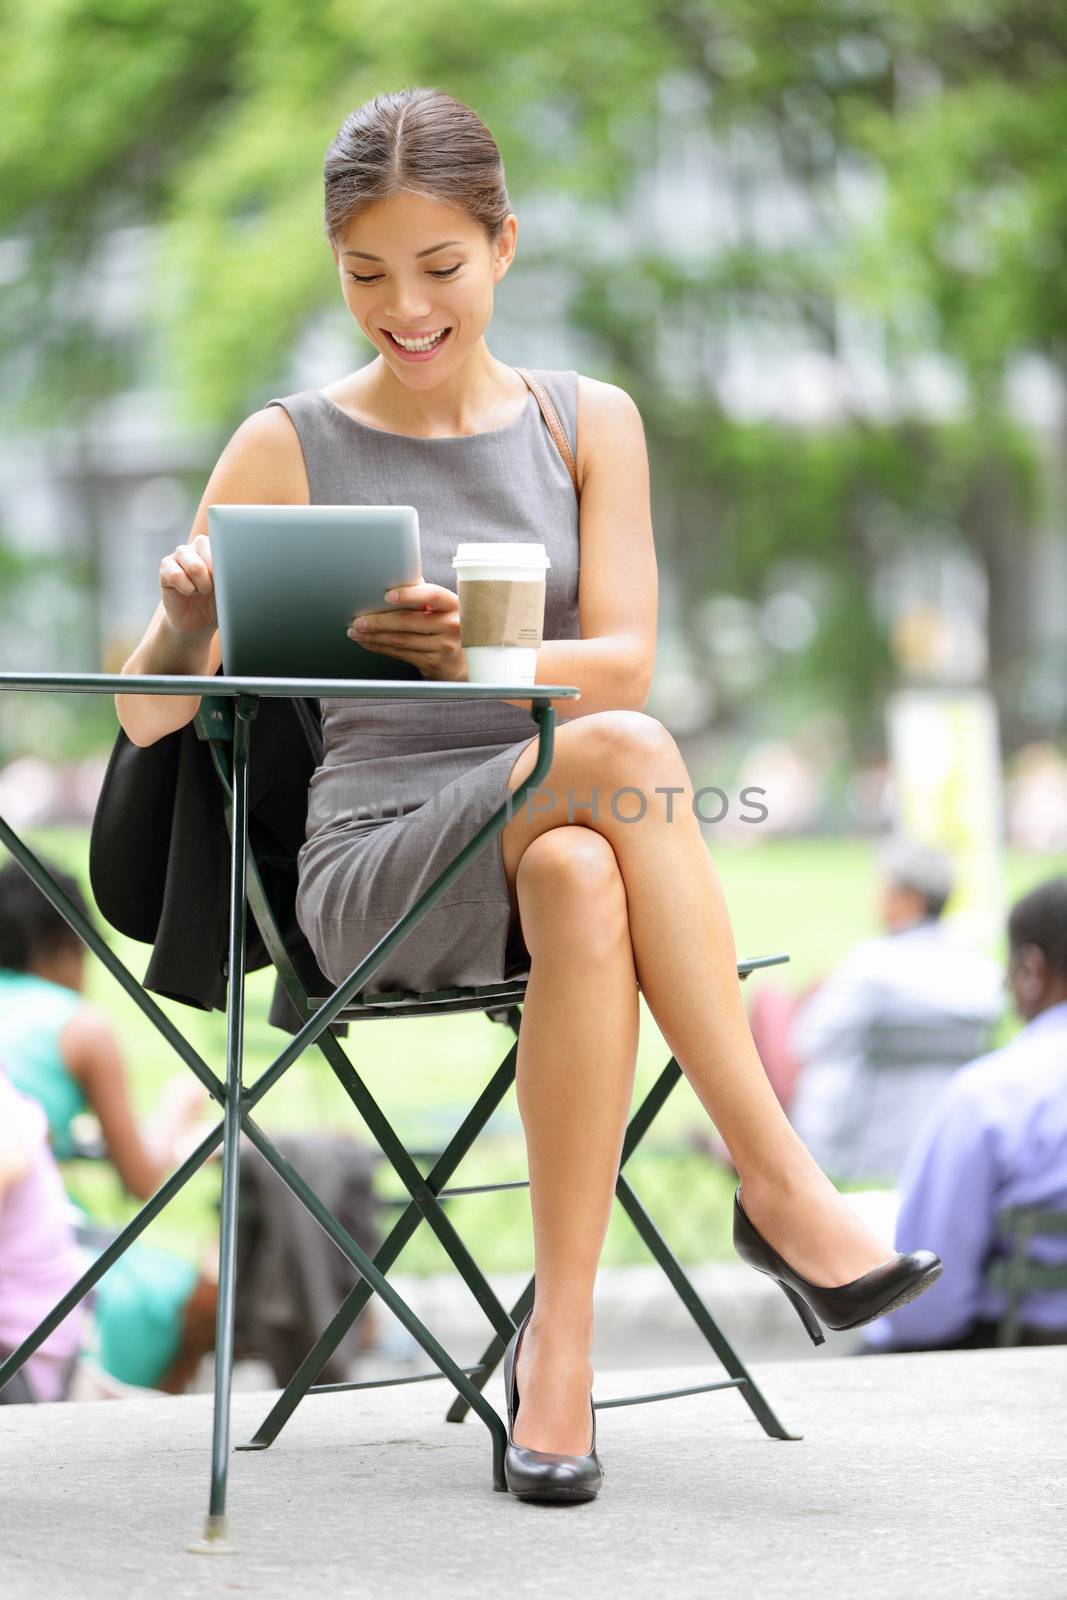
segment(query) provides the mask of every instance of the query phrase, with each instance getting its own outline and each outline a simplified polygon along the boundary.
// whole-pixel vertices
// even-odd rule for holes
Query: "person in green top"
[[[115,1031],[104,1010],[84,998],[86,947],[16,861],[0,868],[0,1059],[14,1087],[41,1105],[48,1121],[50,1143],[57,1161],[71,1160],[78,1152],[74,1120],[87,1111],[96,1118],[106,1153],[126,1191],[137,1199],[148,1199],[176,1167],[195,1123],[208,1111],[209,1098],[200,1084],[185,1074],[169,1080],[146,1124],[140,1126],[134,1112],[125,1065]],[[200,1269],[172,1253],[137,1243],[130,1247],[97,1283],[93,1308],[100,1365],[122,1382],[178,1390],[195,1369],[189,1331],[195,1325],[197,1342],[210,1349],[210,1317],[204,1311],[215,1290],[207,1260]],[[76,880],[49,863],[51,875],[86,919],[92,916]]]
[[[72,1159],[76,1144],[71,1124],[76,1116],[89,1110],[98,1121],[105,1150],[128,1194],[146,1200],[173,1170],[190,1127],[210,1110],[206,1090],[187,1072],[169,1079],[145,1125],[139,1125],[133,1109],[126,1070],[115,1029],[103,1009],[84,998],[86,947],[16,861],[0,868],[0,1050],[14,1086],[42,1103],[48,1117],[52,1149],[58,1160]],[[75,878],[49,865],[56,881],[87,920],[92,918]]]
[[[49,1141],[56,1160],[72,1160],[77,1153],[73,1129],[74,1119],[87,1111],[88,1105],[83,1087],[68,1065],[59,1042],[69,1021],[76,1015],[82,1001],[69,989],[31,973],[5,967],[0,968],[0,1056],[10,1062],[9,1075],[17,1089],[39,1102],[47,1115]]]

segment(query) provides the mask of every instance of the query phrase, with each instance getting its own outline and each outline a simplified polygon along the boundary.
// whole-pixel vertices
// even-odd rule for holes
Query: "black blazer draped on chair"
[[[119,728],[96,805],[90,837],[89,871],[93,895],[102,915],[119,933],[153,946],[143,983],[147,990],[204,1010],[226,1008],[229,930],[230,841],[224,814],[224,792],[208,746],[192,722],[146,747],[139,747]],[[262,697],[250,726],[248,840],[288,953],[309,994],[330,994],[334,986],[322,973],[295,918],[296,856],[305,835],[308,787],[317,760],[293,699]],[[301,1021],[277,978],[269,1014],[271,1024],[295,1034]],[[246,938],[246,970],[267,966],[270,958],[250,912]],[[318,701],[305,700],[318,727]],[[331,1032],[347,1032],[347,1025],[334,1023]]]

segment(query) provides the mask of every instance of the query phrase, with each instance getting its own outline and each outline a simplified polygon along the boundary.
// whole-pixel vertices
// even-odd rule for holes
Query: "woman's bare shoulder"
[[[627,391],[615,384],[579,373],[577,387],[576,425],[577,439],[577,465],[580,484],[584,483],[588,468],[595,455],[610,441],[637,437],[643,434],[643,425],[637,405]]]
[[[235,430],[219,457],[209,488],[248,491],[250,499],[257,502],[306,503],[310,497],[306,465],[298,431],[283,405],[268,405],[246,417]],[[240,498],[231,492],[223,492],[218,499]]]
[[[591,419],[600,416],[616,416],[623,412],[632,413],[638,409],[629,392],[617,385],[594,377],[579,373],[577,377],[577,401],[579,414],[585,411]]]
[[[198,535],[208,535],[207,510],[213,504],[306,504],[310,502],[310,487],[302,447],[296,429],[284,408],[279,406],[268,406],[251,414],[240,423],[225,445],[208,479],[189,534],[190,544]]]

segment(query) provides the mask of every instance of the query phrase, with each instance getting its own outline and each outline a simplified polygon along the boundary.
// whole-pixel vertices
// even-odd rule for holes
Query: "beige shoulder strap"
[[[577,496],[579,492],[576,464],[564,429],[554,405],[543,383],[527,369],[515,368],[537,399],[540,409],[554,441],[569,472]]]

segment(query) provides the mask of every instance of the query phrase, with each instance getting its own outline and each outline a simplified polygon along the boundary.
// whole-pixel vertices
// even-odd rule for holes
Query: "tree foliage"
[[[347,110],[380,91],[432,83],[476,106],[500,141],[521,225],[524,198],[549,195],[573,204],[574,225],[562,239],[520,238],[520,257],[558,265],[569,287],[568,318],[600,354],[595,371],[631,390],[644,413],[661,499],[688,509],[666,521],[660,559],[678,569],[694,648],[701,649],[697,601],[718,589],[758,596],[783,562],[807,559],[826,575],[822,630],[802,661],[782,659],[779,669],[841,699],[859,733],[893,671],[869,582],[889,525],[902,543],[947,526],[976,553],[992,579],[992,683],[1004,693],[1028,640],[1002,605],[1004,573],[1024,574],[1035,531],[1033,454],[1005,404],[1005,377],[1018,356],[1038,352],[1064,372],[1067,17],[1060,5],[1022,0],[616,0],[489,0],[466,10],[440,0],[365,0],[357,7],[314,0],[191,0],[177,8],[140,0],[5,0],[1,71],[0,230],[11,246],[0,314],[0,356],[28,377],[16,397],[18,421],[78,420],[152,360],[182,419],[229,429],[268,395],[303,329],[339,303],[334,267],[321,231],[321,157]],[[951,423],[904,410],[887,419],[858,411],[816,429],[734,415],[710,370],[686,394],[663,384],[656,332],[665,316],[711,341],[732,323],[799,330],[813,350],[836,354],[842,305],[875,319],[897,381],[916,352],[936,352],[958,370],[965,403]],[[689,121],[726,150],[774,161],[803,192],[815,223],[807,238],[774,247],[750,224],[698,263],[682,262],[646,228],[621,241],[612,224],[653,162],[673,159],[661,115],[663,84],[680,78],[697,86]],[[136,349],[95,321],[93,264],[101,235],[120,222],[150,222],[159,246]],[[856,212],[841,182],[858,173],[882,202]]]

